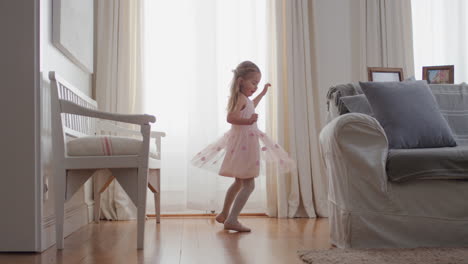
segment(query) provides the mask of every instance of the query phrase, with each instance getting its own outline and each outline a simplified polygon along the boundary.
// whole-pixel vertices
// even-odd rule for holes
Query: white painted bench
[[[54,175],[56,192],[55,205],[57,220],[56,226],[57,248],[63,249],[64,203],[96,172],[103,169],[108,169],[111,173],[107,175],[105,179],[98,179],[94,176],[95,220],[99,222],[100,202],[100,195],[115,177],[137,207],[137,224],[138,228],[137,245],[139,249],[143,249],[144,233],[144,223],[146,216],[146,191],[147,185],[154,194],[156,214],[156,222],[160,222],[160,178],[161,138],[166,135],[162,132],[151,132],[150,123],[155,123],[155,117],[148,115],[126,115],[97,111],[97,102],[92,99],[62,79],[54,72],[49,72],[49,79],[51,80],[52,126],[54,161]],[[140,125],[140,132],[120,126],[116,122]],[[155,140],[155,151],[150,153],[150,138]]]

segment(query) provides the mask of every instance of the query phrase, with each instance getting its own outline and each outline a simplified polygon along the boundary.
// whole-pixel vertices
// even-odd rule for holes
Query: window
[[[225,192],[233,180],[202,171],[189,165],[190,160],[199,150],[223,135],[231,127],[226,121],[226,107],[229,94],[229,84],[232,77],[232,71],[242,60],[253,60],[262,70],[262,84],[268,81],[267,53],[269,50],[267,17],[268,13],[267,0],[176,0],[172,1],[149,0],[145,1],[145,59],[145,111],[156,116],[157,121],[153,129],[167,132],[167,136],[163,139],[162,168],[162,211],[167,213],[208,211],[221,209]],[[256,183],[256,189],[245,207],[246,211],[257,212],[264,212],[264,178],[260,177]],[[264,114],[266,101],[256,108],[260,116],[258,125],[263,131],[265,126]]]
[[[450,1],[442,0],[412,0],[413,38],[416,78],[422,78],[422,66],[450,65],[455,65],[454,69],[455,73],[455,83],[468,82],[468,62],[467,57],[468,31],[466,15],[468,11],[468,2],[464,0],[454,0]]]

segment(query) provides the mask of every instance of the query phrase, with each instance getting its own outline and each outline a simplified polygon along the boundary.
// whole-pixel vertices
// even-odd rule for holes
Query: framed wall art
[[[426,81],[430,84],[453,84],[454,82],[454,65],[444,65],[440,66],[424,66],[422,71],[423,73],[423,80],[428,80]]]
[[[52,27],[52,44],[56,47],[69,59],[87,73],[93,73],[94,51],[94,0],[53,0],[52,7],[53,16]]]

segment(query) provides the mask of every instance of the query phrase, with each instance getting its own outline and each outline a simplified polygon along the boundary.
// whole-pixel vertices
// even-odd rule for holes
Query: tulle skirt
[[[295,161],[290,158],[288,153],[283,148],[273,141],[264,133],[254,126],[234,126],[220,138],[202,150],[193,158],[191,162],[194,166],[214,172],[222,176],[239,178],[243,179],[257,177],[260,172],[260,168],[266,165],[276,164],[281,174],[290,171],[296,167]]]

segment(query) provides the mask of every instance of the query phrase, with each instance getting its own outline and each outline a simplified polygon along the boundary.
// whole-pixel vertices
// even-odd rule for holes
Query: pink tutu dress
[[[257,128],[257,123],[250,125],[232,125],[231,129],[222,137],[199,152],[191,161],[194,166],[208,170],[217,173],[222,176],[239,178],[244,179],[256,177],[259,175],[261,167],[263,163],[276,163],[281,173],[285,173],[295,168],[295,163],[284,149],[273,141],[264,133]],[[247,98],[247,102],[245,108],[240,111],[242,118],[250,118],[255,111],[255,107],[253,102]]]

